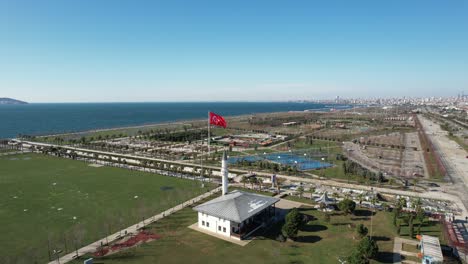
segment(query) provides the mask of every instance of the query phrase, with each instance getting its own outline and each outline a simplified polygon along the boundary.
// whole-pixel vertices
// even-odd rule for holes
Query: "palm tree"
[[[251,184],[252,189],[254,189],[254,184],[258,183],[257,182],[257,178],[255,177],[251,177],[250,176],[249,181]]]
[[[243,176],[240,182],[243,183],[243,187],[245,188],[246,183],[249,182],[248,178],[244,176]]]
[[[300,185],[297,189],[297,191],[299,195],[299,196],[301,199],[304,191],[304,189],[302,185]]]
[[[258,181],[257,182],[259,185],[259,190],[261,191],[263,188],[263,180],[264,179],[260,178],[256,180]]]
[[[359,202],[359,206],[361,206],[362,203],[364,198],[364,194],[362,193],[360,193],[357,197]]]

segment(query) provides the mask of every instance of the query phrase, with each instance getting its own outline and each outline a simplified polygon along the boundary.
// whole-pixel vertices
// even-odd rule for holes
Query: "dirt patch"
[[[159,235],[144,231],[141,231],[135,235],[128,236],[108,246],[102,247],[97,250],[93,255],[96,257],[101,257],[110,255],[139,245],[145,243],[161,238],[161,236]]]

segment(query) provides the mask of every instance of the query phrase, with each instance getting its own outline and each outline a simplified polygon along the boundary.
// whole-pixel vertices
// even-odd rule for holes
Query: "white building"
[[[421,251],[420,255],[422,258],[422,264],[442,264],[443,262],[443,255],[440,244],[439,239],[436,237],[429,236],[425,235],[417,236],[419,240],[420,238],[420,247]]]
[[[279,201],[278,198],[247,192],[239,191],[235,191],[228,193],[228,174],[226,153],[224,153],[221,172],[222,174],[222,195],[212,200],[197,206],[193,208],[198,212],[198,228],[225,236],[240,240],[248,236],[256,230],[275,220],[275,203]]]

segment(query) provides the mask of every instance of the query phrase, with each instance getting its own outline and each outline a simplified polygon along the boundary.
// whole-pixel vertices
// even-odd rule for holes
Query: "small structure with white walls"
[[[212,200],[194,207],[194,210],[198,212],[198,228],[220,235],[240,240],[247,237],[258,229],[274,221],[275,217],[275,204],[281,199],[258,194],[236,190],[228,193],[228,166],[226,153],[224,153],[222,163],[222,195]]]
[[[423,259],[421,263],[426,264],[442,264],[443,262],[443,255],[440,244],[439,239],[436,237],[425,235],[418,235],[417,237],[420,242],[420,248],[421,252],[417,255]]]

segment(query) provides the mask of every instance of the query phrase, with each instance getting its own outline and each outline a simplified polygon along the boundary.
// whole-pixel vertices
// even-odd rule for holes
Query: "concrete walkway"
[[[455,142],[447,137],[448,132],[441,129],[439,124],[435,123],[428,119],[420,115],[418,116],[426,132],[433,143],[435,150],[439,155],[446,168],[448,175],[453,183],[451,190],[458,195],[467,208],[468,206],[468,157],[467,159],[468,153]]]
[[[31,151],[13,151],[9,152],[2,152],[1,151],[0,156],[17,155],[20,154],[31,153]]]
[[[222,187],[217,187],[219,188],[214,189],[199,196],[189,200],[181,204],[175,206],[163,212],[146,219],[143,221],[119,231],[107,237],[103,238],[88,245],[79,249],[77,256],[75,251],[63,256],[58,260],[54,260],[48,263],[50,264],[63,263],[67,263],[80,256],[90,253],[94,253],[102,244],[106,244],[107,240],[110,243],[120,238],[121,238],[121,234],[137,233],[139,230],[141,228],[157,221],[172,214],[173,213],[183,209],[184,208],[208,197],[220,191]]]
[[[197,222],[187,227],[194,230],[211,236],[230,242],[241,246],[245,246],[246,245],[252,241],[252,239],[240,240],[225,236],[217,234],[213,232],[208,231],[198,227],[198,222]]]
[[[402,251],[403,244],[417,245],[418,243],[417,241],[406,239],[398,237],[395,237],[394,240],[394,247],[393,251],[394,255],[393,262],[395,264],[395,263],[399,264],[402,263],[401,259],[401,255],[413,256],[417,256],[417,253]],[[411,262],[406,261],[403,263],[409,263]]]
[[[342,188],[347,188],[370,191],[371,188],[380,193],[385,193],[395,195],[441,200],[450,201],[457,204],[457,205],[462,211],[460,218],[468,217],[468,211],[460,196],[456,194],[450,194],[441,191],[427,192],[421,192],[423,193],[405,190],[399,190],[382,187],[364,185],[340,182],[335,180],[327,179],[306,178],[294,176],[290,176],[277,174],[277,178],[280,178],[294,182],[312,183],[318,185],[323,185]],[[200,165],[177,161],[173,161],[161,159],[150,158],[126,154],[122,154],[103,151],[92,150],[67,146],[62,146],[51,144],[17,140],[19,142],[31,145],[42,146],[53,146],[75,151],[79,151],[89,153],[93,153],[129,159],[142,159],[150,161],[163,162],[165,163],[196,167]],[[232,168],[229,172],[240,174],[250,173],[250,171]],[[258,176],[271,177],[272,172],[255,172]],[[204,169],[220,170],[219,166],[215,166],[204,165]],[[463,195],[462,199],[466,199]]]

